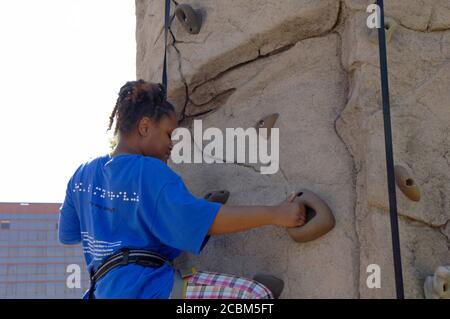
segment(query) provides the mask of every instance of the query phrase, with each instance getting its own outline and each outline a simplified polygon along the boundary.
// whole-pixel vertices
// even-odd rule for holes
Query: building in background
[[[58,240],[58,220],[60,203],[0,203],[0,298],[14,299],[19,298],[81,298],[84,291],[89,287],[89,280],[86,269],[81,245],[62,245]],[[79,265],[81,272],[81,288],[69,288],[66,281],[72,272],[67,272],[67,267],[74,264]]]

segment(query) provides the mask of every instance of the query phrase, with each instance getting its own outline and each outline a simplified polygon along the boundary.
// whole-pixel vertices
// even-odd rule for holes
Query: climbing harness
[[[175,268],[173,264],[166,258],[156,253],[145,250],[123,248],[109,257],[100,265],[96,271],[91,273],[90,280],[90,287],[88,293],[88,299],[95,299],[94,292],[96,283],[108,273],[112,270],[119,266],[124,266],[133,263],[145,267],[149,267],[158,268],[167,263],[171,265],[174,269],[174,282],[170,297],[172,299],[183,299],[185,295],[187,284],[187,278],[196,273],[196,268]]]
[[[377,5],[379,6],[381,15],[381,26],[378,30],[380,65],[383,109],[384,129],[385,142],[386,160],[389,200],[390,218],[393,253],[397,299],[404,299],[403,281],[401,259],[400,243],[399,234],[395,183],[394,170],[393,151],[390,112],[389,90],[387,61],[386,44],[384,10],[384,4],[383,0],[377,0]]]
[[[197,273],[197,271],[195,267],[188,267],[190,268],[185,268],[175,269],[174,278],[174,282],[171,294],[169,298],[170,299],[186,299],[186,292],[188,284],[188,278],[193,275]]]
[[[88,294],[89,299],[95,299],[94,292],[96,283],[108,273],[112,270],[119,266],[124,266],[133,263],[141,266],[158,268],[169,262],[166,258],[156,253],[144,250],[123,248],[117,252],[110,256],[100,265],[96,271],[92,271],[90,277],[90,286]]]

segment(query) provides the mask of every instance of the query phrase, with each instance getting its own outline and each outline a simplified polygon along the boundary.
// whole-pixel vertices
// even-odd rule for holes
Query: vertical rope
[[[164,29],[165,36],[164,43],[164,61],[162,79],[162,83],[166,89],[166,92],[168,92],[167,85],[167,40],[169,24],[170,16],[170,0],[166,0],[165,5],[165,10]]]
[[[393,151],[391,125],[388,76],[387,55],[385,34],[384,13],[384,4],[383,0],[377,0],[377,4],[380,8],[381,14],[381,26],[378,30],[379,46],[380,66],[383,108],[384,130],[385,141],[386,161],[388,185],[389,201],[390,218],[392,242],[396,289],[397,299],[404,299],[404,294],[402,270],[398,220],[396,197],[395,179],[394,170]]]

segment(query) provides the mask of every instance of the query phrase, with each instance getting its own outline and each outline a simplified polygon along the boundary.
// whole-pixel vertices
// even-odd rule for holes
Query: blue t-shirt
[[[185,251],[198,255],[209,238],[207,234],[220,208],[221,204],[208,201],[194,196],[188,191],[180,177],[163,162],[155,158],[134,154],[122,154],[114,157],[107,155],[96,158],[81,165],[76,171],[68,183],[65,200],[60,209],[59,224],[59,241],[64,244],[76,244],[81,242],[88,270],[96,270],[103,260],[121,248],[135,248],[149,250],[164,256],[171,261]],[[172,289],[174,271],[170,263],[158,268],[143,267],[135,264],[117,267],[97,282],[95,293],[96,298],[169,298]]]

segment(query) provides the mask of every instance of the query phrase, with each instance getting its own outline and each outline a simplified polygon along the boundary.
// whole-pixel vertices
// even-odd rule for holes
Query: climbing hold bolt
[[[208,193],[203,198],[211,202],[215,202],[223,204],[225,204],[229,198],[230,192],[226,190],[221,190],[217,191],[213,191]]]
[[[386,41],[388,44],[391,40],[394,33],[397,29],[398,28],[398,24],[393,18],[387,17],[385,19],[385,33]],[[375,44],[378,44],[378,29],[376,28],[372,28],[374,29],[369,29],[369,41]]]
[[[405,196],[414,201],[419,201],[421,197],[419,189],[414,180],[408,172],[407,169],[397,164],[394,168],[395,177],[396,183]]]
[[[288,233],[296,242],[305,242],[313,240],[329,232],[335,225],[335,219],[328,205],[312,192],[308,190],[303,190],[299,192],[298,191],[296,200],[305,205],[307,212],[306,221],[305,225],[299,227],[287,228]]]
[[[179,4],[175,10],[175,14],[178,19],[186,31],[191,34],[198,34],[200,31],[202,23],[202,17],[199,11],[194,10],[190,5],[186,4]]]
[[[267,130],[267,138],[270,138],[271,130],[279,116],[278,112],[265,117],[258,121],[255,127],[259,134],[259,129],[264,128],[268,129]]]

